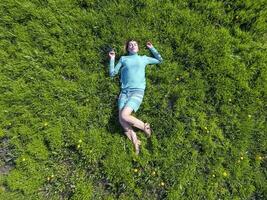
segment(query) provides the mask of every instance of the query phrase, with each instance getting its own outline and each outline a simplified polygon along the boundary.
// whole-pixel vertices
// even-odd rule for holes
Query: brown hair
[[[127,55],[129,53],[128,50],[128,46],[131,41],[135,41],[138,45],[138,42],[136,40],[132,39],[128,39],[125,43],[124,47],[124,51]]]

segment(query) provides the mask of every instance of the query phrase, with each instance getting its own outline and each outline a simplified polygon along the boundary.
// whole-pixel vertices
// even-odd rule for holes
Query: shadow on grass
[[[147,138],[146,150],[147,148],[151,154],[152,153],[154,152],[153,144],[151,136],[150,138]],[[152,135],[152,137],[153,137],[153,136]]]
[[[123,129],[120,124],[119,121],[119,116],[118,111],[119,113],[117,106],[117,97],[116,99],[112,104],[112,109],[110,117],[108,121],[107,127],[106,127],[108,131],[112,134],[119,134],[123,133]]]

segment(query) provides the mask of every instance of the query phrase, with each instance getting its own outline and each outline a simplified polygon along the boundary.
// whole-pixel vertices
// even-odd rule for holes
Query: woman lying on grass
[[[121,91],[118,99],[119,115],[119,120],[124,130],[126,135],[133,143],[135,148],[136,154],[139,154],[139,147],[141,142],[138,140],[137,136],[132,127],[133,126],[140,129],[145,132],[148,137],[152,136],[151,135],[151,131],[150,124],[142,121],[131,115],[132,111],[136,112],[139,108],[142,102],[146,85],[145,74],[145,69],[146,65],[151,64],[158,64],[162,62],[162,58],[160,55],[149,41],[146,45],[150,51],[151,51],[155,58],[145,56],[138,55],[139,48],[138,43],[134,40],[130,40],[126,42],[125,49],[128,55],[121,57],[118,62],[114,68],[115,58],[115,52],[113,51],[109,52],[110,61],[109,68],[109,72],[112,77],[116,75],[121,69],[120,73]]]

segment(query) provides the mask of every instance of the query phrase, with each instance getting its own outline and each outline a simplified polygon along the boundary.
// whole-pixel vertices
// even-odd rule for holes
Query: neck
[[[138,55],[138,53],[136,52],[129,52],[129,55]]]

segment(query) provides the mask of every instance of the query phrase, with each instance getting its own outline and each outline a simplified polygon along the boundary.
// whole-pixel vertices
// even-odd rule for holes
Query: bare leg
[[[121,116],[121,110],[119,113],[119,119],[120,123],[122,126],[125,132],[124,132],[128,138],[129,139],[131,140],[134,145],[136,152],[136,154],[139,154],[139,147],[141,143],[140,139],[139,141],[136,134],[132,128],[130,124],[123,120]]]
[[[133,109],[129,107],[125,107],[121,112],[120,114],[122,119],[123,120],[129,124],[144,131],[149,137],[151,133],[151,132],[149,124],[146,123],[146,124],[142,121],[131,115],[131,114],[133,110]]]
[[[127,122],[133,126],[134,126],[142,130],[144,129],[144,122],[131,115],[131,114],[133,110],[133,109],[129,107],[126,107],[122,110],[121,115],[122,119]]]
[[[135,148],[136,154],[139,154],[139,149],[140,151],[139,147],[141,143],[140,139],[139,141],[136,134],[134,131],[130,131],[131,133],[132,142],[133,142]]]
[[[132,141],[131,131],[133,131],[132,127],[127,122],[122,119],[121,114],[121,109],[119,112],[119,121],[124,130],[124,132],[128,138]]]

